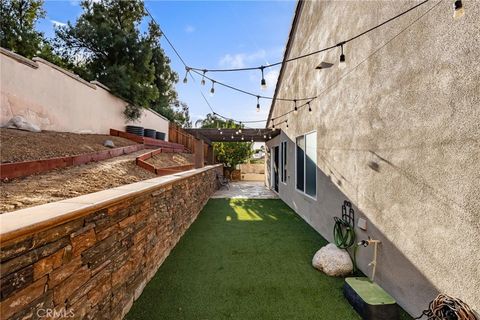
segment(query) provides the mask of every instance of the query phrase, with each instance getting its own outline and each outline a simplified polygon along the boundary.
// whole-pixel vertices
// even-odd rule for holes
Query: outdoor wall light
[[[206,70],[203,70],[203,74],[201,82],[201,85],[205,85],[206,82],[205,79]]]
[[[340,45],[341,49],[341,53],[339,61],[339,67],[340,69],[344,69],[346,66],[346,61],[343,49],[343,44]]]
[[[318,70],[328,69],[329,68],[333,66],[333,63],[329,63],[329,62],[322,61],[316,68]]]
[[[465,13],[465,11],[461,0],[456,0],[454,3],[454,11],[453,18],[456,19],[463,17]]]

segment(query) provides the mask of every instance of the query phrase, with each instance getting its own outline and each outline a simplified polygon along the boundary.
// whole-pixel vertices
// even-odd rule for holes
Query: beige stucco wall
[[[110,128],[125,131],[126,122],[123,113],[126,102],[112,94],[102,86],[87,82],[72,74],[40,59],[29,60],[22,57],[12,55],[2,49],[0,53],[0,69],[1,73],[0,84],[1,93],[0,102],[0,125],[4,125],[12,116],[19,115],[38,125],[44,130],[67,132],[107,134]],[[152,111],[145,109],[140,119],[134,124],[164,132],[168,135],[168,120]]]
[[[266,145],[270,148],[284,140],[288,140],[288,182],[279,186],[279,195],[328,240],[332,240],[333,216],[341,215],[340,206],[345,199],[352,200],[358,217],[367,218],[368,232],[358,230],[358,240],[370,237],[381,240],[376,280],[412,315],[418,315],[440,291],[462,299],[478,312],[480,308],[480,104],[480,1],[464,1],[466,15],[458,21],[452,19],[452,0],[442,2],[400,35],[396,35],[437,2],[432,1],[384,27],[346,45],[347,69],[341,70],[336,67],[320,71],[314,69],[321,61],[338,62],[339,51],[335,50],[287,64],[278,91],[278,97],[299,97],[314,96],[331,87],[312,103],[312,115],[306,109],[288,117],[289,129],[284,124],[280,126],[284,132]],[[289,58],[331,45],[350,37],[418,3],[409,1],[306,1],[303,5]],[[317,130],[317,199],[310,199],[295,190],[295,136]],[[360,248],[358,254],[359,265],[364,273],[370,274],[368,263],[372,257],[372,248]],[[277,101],[273,108],[273,117],[293,109],[293,104]],[[267,171],[267,184],[271,180]]]

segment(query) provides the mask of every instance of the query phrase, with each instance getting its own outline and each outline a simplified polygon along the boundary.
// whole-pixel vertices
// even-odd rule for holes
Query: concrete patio
[[[263,181],[241,181],[237,182],[231,182],[229,188],[223,187],[219,190],[217,190],[211,198],[222,198],[245,199],[276,199],[279,197],[275,193],[266,187]]]

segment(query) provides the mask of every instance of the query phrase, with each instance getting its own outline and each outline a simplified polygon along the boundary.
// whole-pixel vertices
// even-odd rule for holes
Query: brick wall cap
[[[0,242],[5,245],[17,239],[67,222],[89,214],[104,207],[145,192],[152,191],[201,173],[223,166],[222,164],[205,166],[204,168],[194,169],[166,176],[159,177],[135,183],[101,191],[77,197],[10,212],[0,214]]]

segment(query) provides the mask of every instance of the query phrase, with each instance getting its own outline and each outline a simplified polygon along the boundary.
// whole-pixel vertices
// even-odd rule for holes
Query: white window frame
[[[280,142],[280,171],[281,172],[280,177],[280,182],[286,185],[287,183],[288,161],[287,163],[288,156],[287,158],[288,145],[286,140]]]
[[[295,137],[295,165],[294,169],[295,175],[295,190],[301,194],[305,196],[314,200],[317,200],[317,193],[318,189],[317,182],[317,170],[315,170],[315,196],[310,195],[306,193],[306,162],[307,152],[306,136],[311,134],[313,133],[317,134],[316,130],[315,130],[302,134]],[[297,154],[298,150],[297,139],[303,136],[304,138],[305,145],[304,156],[304,160],[303,158],[304,166],[303,164],[304,170],[304,180],[303,178],[304,185],[304,189],[303,191],[297,188]],[[317,146],[318,144],[318,139],[316,139],[317,141]],[[317,163],[314,164],[317,166]],[[318,138],[317,135],[316,138]]]

